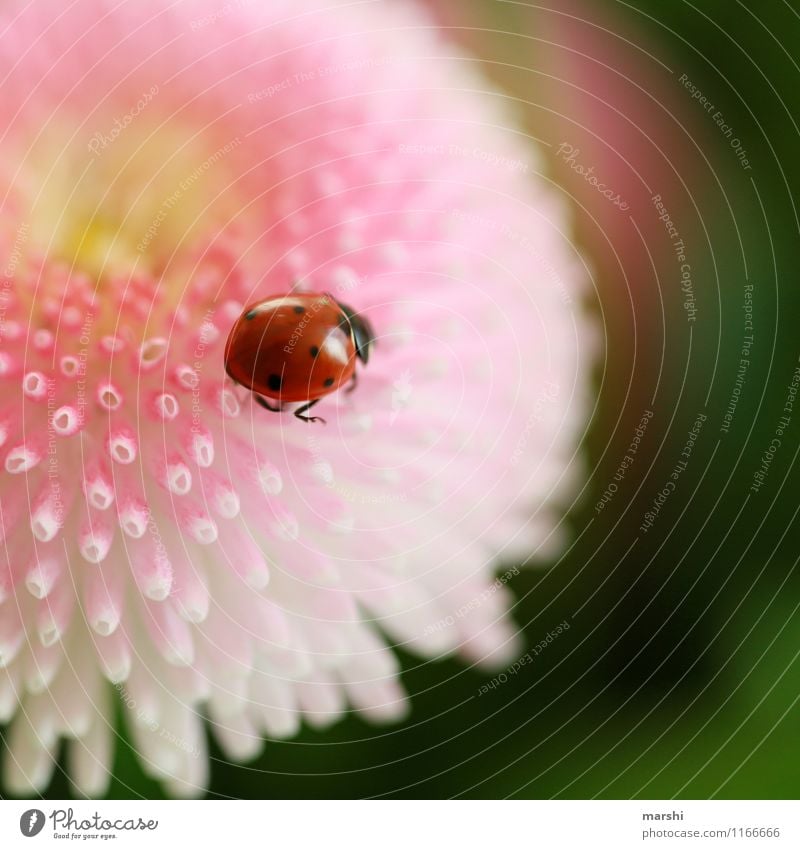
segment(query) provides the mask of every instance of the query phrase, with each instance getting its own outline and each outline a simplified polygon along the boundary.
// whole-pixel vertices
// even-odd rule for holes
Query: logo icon
[[[24,812],[20,818],[20,829],[22,834],[28,837],[33,837],[40,833],[45,823],[45,815],[40,809],[31,809]]]

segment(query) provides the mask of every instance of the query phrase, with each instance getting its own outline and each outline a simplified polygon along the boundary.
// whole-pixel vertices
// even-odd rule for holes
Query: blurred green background
[[[794,798],[800,788],[800,761],[794,748],[800,738],[800,599],[797,462],[800,403],[758,493],[749,488],[773,437],[800,352],[797,255],[800,242],[796,190],[800,185],[800,7],[797,3],[659,0],[520,3],[485,0],[430,2],[452,41],[469,50],[516,108],[528,134],[544,146],[548,177],[573,198],[576,234],[592,266],[594,290],[586,300],[606,336],[605,357],[594,374],[599,400],[582,448],[592,476],[582,498],[568,513],[573,543],[563,557],[515,577],[516,617],[532,646],[565,619],[572,627],[501,685],[479,697],[479,688],[493,677],[452,661],[431,664],[404,656],[404,682],[412,697],[413,711],[403,726],[376,729],[353,717],[324,732],[305,731],[290,742],[269,742],[260,758],[247,766],[229,765],[215,748],[211,797],[660,797]],[[111,796],[160,797],[160,788],[143,776],[131,750],[119,748]],[[641,532],[642,519],[670,477],[699,413],[707,416],[687,464],[652,527]],[[630,203],[627,213],[613,207],[556,154],[562,142],[580,150],[580,160]],[[651,200],[658,193],[685,245],[697,317],[691,322],[671,239]],[[645,410],[654,411],[638,453],[600,513],[595,506],[614,476]],[[753,284],[753,344],[745,376],[737,387],[747,284]],[[64,798],[71,792],[62,773],[48,795]],[[680,79],[683,74],[715,108],[709,112]],[[738,401],[727,433],[722,425],[736,387]],[[731,134],[746,152],[747,169],[731,144]]]

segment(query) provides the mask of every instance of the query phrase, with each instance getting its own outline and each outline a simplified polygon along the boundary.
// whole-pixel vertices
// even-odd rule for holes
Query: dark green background
[[[583,447],[591,472],[590,491],[569,513],[576,544],[545,570],[523,570],[512,584],[520,600],[514,613],[533,645],[565,618],[573,626],[503,686],[477,698],[478,687],[491,677],[453,662],[423,664],[404,656],[404,681],[414,701],[406,724],[378,730],[353,717],[324,732],[305,731],[291,742],[269,742],[260,758],[247,766],[230,765],[216,749],[211,795],[258,798],[395,796],[416,797],[797,797],[800,786],[800,612],[797,455],[800,405],[759,494],[747,490],[772,435],[800,350],[797,191],[800,181],[800,8],[797,3],[709,1],[547,3],[538,7],[486,1],[437,4],[452,38],[468,46],[517,103],[529,133],[546,144],[549,175],[577,199],[575,218],[581,244],[594,265],[596,293],[586,305],[603,325],[607,349],[594,377],[600,399]],[[667,203],[690,253],[698,315],[691,341],[669,243],[634,169]],[[553,153],[565,139],[582,147],[583,157],[631,200],[633,225],[566,170]],[[745,264],[754,289],[755,339],[751,363],[729,434],[719,432],[738,369]],[[637,531],[644,513],[667,478],[701,409],[709,416],[679,486],[648,535]],[[617,468],[644,408],[655,412],[640,452],[611,504],[598,516],[593,506]],[[744,171],[714,122],[677,82],[685,72],[717,106],[747,150],[752,170]],[[118,752],[112,795],[160,796],[159,787],[144,778],[130,750]],[[60,774],[49,795],[68,796],[68,781]],[[572,75],[583,69],[583,93]]]

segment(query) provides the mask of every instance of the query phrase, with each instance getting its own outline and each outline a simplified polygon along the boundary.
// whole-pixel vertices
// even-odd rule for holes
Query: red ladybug
[[[321,398],[348,384],[348,392],[356,385],[356,356],[366,365],[375,334],[368,321],[328,294],[304,293],[271,297],[247,307],[231,329],[224,354],[226,372],[232,379],[253,392],[258,403],[272,412],[281,411],[285,402],[306,402],[293,413],[296,417],[309,422],[325,420],[303,415]],[[271,406],[265,398],[276,400],[277,406]]]

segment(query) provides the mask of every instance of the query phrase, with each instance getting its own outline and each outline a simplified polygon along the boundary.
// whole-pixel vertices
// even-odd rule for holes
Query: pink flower
[[[8,788],[24,795],[47,786],[59,738],[69,738],[69,772],[80,793],[103,794],[113,750],[112,699],[120,699],[145,768],[176,794],[200,793],[208,778],[203,713],[230,758],[251,758],[267,738],[293,735],[302,721],[321,728],[353,708],[374,721],[395,720],[407,710],[391,643],[432,658],[457,651],[476,663],[505,664],[519,649],[505,580],[493,577],[499,560],[513,562],[556,545],[560,510],[575,481],[574,448],[587,411],[587,336],[579,302],[586,271],[569,242],[565,205],[540,176],[538,154],[519,136],[501,101],[447,46],[415,6],[287,0],[183,3],[38,0],[6,4],[0,23],[2,56],[0,278],[0,507],[0,718],[11,721],[4,773]],[[330,292],[369,318],[378,343],[353,395],[337,393],[318,404],[326,427],[267,412],[224,376],[222,353],[228,331],[245,303],[293,288]]]

